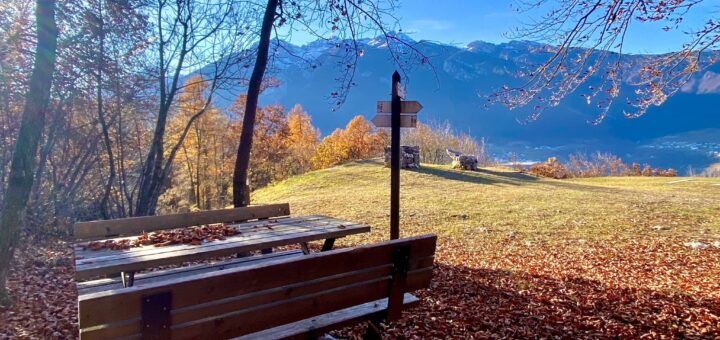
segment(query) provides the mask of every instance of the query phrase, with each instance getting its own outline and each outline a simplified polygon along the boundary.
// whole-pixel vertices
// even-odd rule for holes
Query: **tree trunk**
[[[255,65],[249,83],[239,147],[238,148],[233,177],[233,203],[235,207],[241,207],[249,205],[249,189],[246,185],[249,165],[250,155],[252,147],[254,127],[259,96],[261,89],[262,82],[268,61],[268,55],[270,43],[270,37],[278,4],[278,0],[268,0],[267,6],[263,19],[260,38]]]
[[[49,104],[52,79],[55,68],[57,37],[58,33],[55,21],[55,0],[36,0],[37,45],[33,69],[29,82],[21,124],[11,163],[9,178],[4,204],[0,217],[0,304],[9,301],[6,286],[10,262],[15,247],[19,239],[19,233],[25,208],[31,191],[38,144],[44,128],[45,112]]]
[[[102,77],[104,66],[105,40],[104,23],[104,19],[102,6],[102,2],[98,2],[99,34],[99,43],[96,64],[97,68],[96,79],[96,90],[98,118],[101,128],[103,137],[103,141],[106,151],[108,157],[109,173],[105,186],[103,195],[100,204],[101,215],[105,219],[111,218],[111,210],[109,206],[109,201],[112,190],[113,183],[116,176],[114,155],[112,148],[112,144],[109,133],[109,128],[106,120],[103,102],[102,85]]]

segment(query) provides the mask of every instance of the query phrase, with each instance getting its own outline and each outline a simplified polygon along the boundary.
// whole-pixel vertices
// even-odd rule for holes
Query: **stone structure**
[[[460,152],[455,151],[450,149],[446,149],[447,154],[451,157],[452,161],[452,168],[456,169],[469,170],[477,170],[478,161],[476,156],[472,155],[465,155]]]
[[[401,168],[411,168],[416,169],[420,167],[420,146],[401,146],[401,155],[400,159],[401,163]],[[391,161],[391,148],[386,146],[385,151],[385,159],[384,161],[385,167],[390,167]]]

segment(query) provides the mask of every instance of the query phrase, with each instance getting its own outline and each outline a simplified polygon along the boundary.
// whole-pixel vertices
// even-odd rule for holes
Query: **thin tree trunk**
[[[191,189],[191,205],[196,203],[197,191],[194,176],[194,172],[191,161],[188,154],[187,149],[183,143],[182,148],[186,161],[186,165],[190,179]]]
[[[237,153],[233,177],[233,203],[235,207],[241,207],[249,205],[249,189],[246,185],[249,165],[258,100],[265,71],[267,67],[271,33],[279,0],[268,0],[262,23],[261,32],[255,65],[249,83],[241,134],[240,142]]]
[[[96,75],[97,95],[97,105],[98,119],[101,126],[104,144],[108,158],[109,174],[104,190],[103,196],[100,203],[101,213],[104,219],[109,219],[111,216],[109,205],[109,201],[112,190],[112,186],[116,176],[114,156],[112,148],[112,143],[110,139],[108,125],[105,117],[105,113],[103,104],[102,85],[102,74],[104,66],[104,53],[105,49],[104,40],[105,36],[104,27],[104,21],[102,9],[102,2],[98,2],[98,17],[100,22],[99,31],[99,45],[97,57],[97,71]]]
[[[10,262],[15,247],[19,239],[19,233],[26,205],[31,191],[38,144],[43,131],[45,115],[49,102],[52,79],[55,68],[57,37],[58,33],[55,21],[55,0],[36,0],[37,45],[33,70],[31,75],[19,132],[13,155],[4,204],[0,217],[0,303],[4,303],[9,301],[6,285]]]

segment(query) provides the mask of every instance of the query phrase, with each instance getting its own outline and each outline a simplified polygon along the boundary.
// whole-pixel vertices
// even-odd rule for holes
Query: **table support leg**
[[[306,255],[310,254],[310,249],[309,251],[308,243],[306,242],[302,242],[300,243],[303,253]]]
[[[123,288],[125,288],[133,286],[134,282],[134,276],[135,272],[121,272],[120,274]]]
[[[330,239],[326,239],[321,250],[322,251],[327,251],[332,250],[333,246],[334,246],[335,238],[328,238]]]
[[[378,320],[370,320],[367,324],[366,332],[363,336],[363,340],[381,340],[382,338],[382,332],[379,326],[379,324]]]

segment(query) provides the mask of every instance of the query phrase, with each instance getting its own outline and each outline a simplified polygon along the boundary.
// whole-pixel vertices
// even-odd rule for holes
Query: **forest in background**
[[[84,2],[86,13],[103,13],[113,24],[113,30],[103,30],[102,41],[97,43],[99,17],[63,17],[67,25],[58,47],[58,69],[52,95],[48,119],[39,150],[39,161],[27,213],[29,230],[65,234],[74,221],[133,216],[148,149],[151,145],[159,105],[167,105],[153,93],[153,79],[138,71],[147,67],[141,51],[150,47],[137,42],[148,25],[145,17],[130,7],[114,7],[97,10],[102,5],[120,6],[115,2]],[[168,116],[163,148],[166,159],[173,156],[156,209],[163,213],[223,208],[232,205],[232,177],[237,141],[241,132],[246,94],[239,94],[227,110],[214,107],[212,97],[220,81],[242,81],[229,76],[208,79],[201,75],[193,75],[176,85],[177,99],[168,103]],[[344,129],[338,129],[322,139],[310,116],[299,103],[288,110],[278,104],[258,108],[249,176],[250,187],[256,189],[290,176],[355,160],[381,157],[389,141],[388,132],[376,129],[360,115],[354,117]],[[7,49],[0,60],[0,102],[4,114],[0,116],[0,180],[6,185],[13,146],[17,135],[26,85],[32,62],[32,3],[13,3],[11,10],[2,13],[2,19],[11,29],[0,33],[0,38]],[[484,157],[484,143],[455,131],[448,123],[423,125],[403,135],[404,143],[422,145],[422,162],[440,164],[450,161],[444,150],[448,147]],[[263,89],[280,85],[276,78],[263,81]],[[93,49],[103,41],[111,41],[107,49]],[[0,205],[4,197],[0,191]]]
[[[246,95],[239,92],[228,110],[220,110],[212,104],[219,89],[250,85],[251,62],[259,58],[257,40],[266,4],[246,2],[183,1],[150,3],[136,0],[72,0],[58,3],[53,21],[57,28],[57,47],[50,99],[40,140],[24,227],[28,231],[65,233],[73,221],[127,217],[174,211],[225,207],[232,202],[233,163],[245,116]],[[375,131],[362,117],[352,120],[345,129],[337,130],[322,141],[308,114],[298,105],[289,111],[276,104],[252,110],[256,123],[252,130],[255,139],[248,180],[251,187],[256,188],[310,169],[331,166],[347,160],[379,156],[386,143],[387,134]],[[0,184],[4,189],[9,182],[10,166],[32,70],[37,32],[34,2],[11,1],[0,6],[0,82]],[[313,2],[286,4],[274,25],[281,26],[289,19],[321,28],[335,33],[367,31],[376,26],[363,26],[364,19],[355,18],[340,6],[332,3],[316,7]],[[335,94],[339,102],[349,86],[350,76]],[[278,85],[276,80],[264,78],[259,91]],[[340,16],[330,24],[325,21],[325,16]],[[0,190],[0,207],[4,202],[6,190]],[[375,3],[356,5],[364,11]],[[318,15],[302,17],[294,12]],[[191,75],[201,68],[202,75]],[[386,10],[373,6],[374,11]]]

